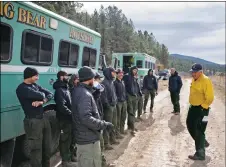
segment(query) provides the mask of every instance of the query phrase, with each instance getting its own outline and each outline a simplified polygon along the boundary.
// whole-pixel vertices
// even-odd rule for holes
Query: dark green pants
[[[60,150],[60,154],[62,158],[62,161],[68,162],[71,161],[71,153],[72,137],[72,123],[71,121],[63,120],[58,121],[60,122],[60,130],[61,130],[59,146]]]
[[[115,137],[116,133],[115,129],[117,128],[117,115],[116,106],[111,106],[107,108],[104,108],[104,120],[108,122],[111,122],[114,126],[113,130],[109,131],[106,128],[103,132],[104,144],[105,145],[111,144],[109,143],[115,141]]]
[[[138,110],[138,115],[136,116],[140,117],[142,115],[143,103],[143,97],[142,96],[138,96],[138,106],[137,104],[138,108],[137,112]]]
[[[153,109],[154,104],[154,100],[156,91],[154,90],[146,90],[144,96],[144,109],[146,109],[147,103],[149,98],[149,94],[151,96],[151,100],[150,109]]]
[[[50,167],[51,147],[51,129],[49,121],[45,118],[39,119],[29,119],[25,118],[24,121],[24,127],[26,135],[29,145],[30,157],[29,156],[31,166],[34,167]]]
[[[174,112],[180,112],[180,106],[179,99],[180,101],[179,97],[180,99],[179,94],[180,93],[174,92],[170,92],[171,100],[172,103],[174,108]]]
[[[123,102],[118,102],[116,106],[117,110],[117,133],[122,133],[124,132],[124,128],[127,114],[127,102],[125,101]]]
[[[205,157],[205,132],[207,124],[207,122],[203,122],[202,120],[204,116],[208,116],[209,114],[209,109],[207,110],[201,110],[203,109],[199,106],[190,106],[188,113],[187,120],[186,119],[187,128],[191,136],[195,141],[196,153],[196,155],[203,157]]]
[[[132,96],[128,94],[127,103],[128,120],[128,129],[135,130],[135,126],[134,125],[135,121],[135,117],[137,106],[138,103],[137,98],[136,96]]]

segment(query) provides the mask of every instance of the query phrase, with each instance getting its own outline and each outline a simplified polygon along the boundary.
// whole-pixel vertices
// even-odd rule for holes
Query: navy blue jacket
[[[130,96],[135,96],[142,95],[140,88],[140,87],[136,78],[135,77],[132,72],[135,68],[136,69],[138,68],[135,66],[133,67],[131,67],[129,74],[126,74],[123,79],[124,81],[125,86],[127,94],[132,95]]]
[[[48,90],[42,87],[35,83],[33,84],[27,84],[23,82],[17,87],[16,92],[17,96],[26,116],[30,118],[35,118],[38,116],[43,116],[44,110],[42,105],[37,107],[32,106],[32,102],[37,101],[43,101],[45,97],[46,98],[49,100],[51,100],[53,96],[53,94]]]
[[[53,84],[53,88],[55,89],[54,99],[56,103],[56,115],[58,119],[63,120],[67,120],[71,121],[72,120],[71,105],[71,96],[68,85],[64,82],[60,80],[58,80]]]
[[[115,87],[116,93],[118,100],[118,102],[122,102],[126,101],[126,92],[124,82],[123,80],[119,81],[121,80],[117,79],[114,81],[114,85]]]
[[[150,75],[149,72],[150,74],[151,69],[149,69],[148,73],[144,78],[143,83],[143,90],[156,90],[157,92],[158,88],[158,85],[156,77],[154,75]]]
[[[183,84],[182,83],[181,77],[179,76],[178,75],[177,71],[175,71],[174,75],[171,75],[169,79],[169,84],[167,85],[169,85],[168,89],[169,91],[175,93],[173,92],[180,93],[181,88]]]

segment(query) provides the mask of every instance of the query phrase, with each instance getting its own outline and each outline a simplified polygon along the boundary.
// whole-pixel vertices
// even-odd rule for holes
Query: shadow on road
[[[172,136],[174,136],[178,134],[179,133],[183,132],[185,129],[186,128],[182,125],[180,115],[173,115],[168,122],[168,126],[171,130],[171,132],[170,132]]]
[[[206,156],[206,160],[204,161],[196,161],[192,164],[191,165],[190,167],[207,167],[207,164],[211,161],[211,157],[210,156]]]

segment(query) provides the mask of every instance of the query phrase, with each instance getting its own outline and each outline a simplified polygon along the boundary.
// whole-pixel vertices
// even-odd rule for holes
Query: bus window
[[[141,60],[137,60],[136,64],[137,68],[142,68],[143,66],[143,61]]]
[[[145,68],[148,68],[148,63],[149,62],[145,61]]]
[[[70,43],[65,41],[61,41],[60,43],[59,56],[59,63],[58,61],[59,66],[60,66],[77,67],[78,61],[78,56],[79,46],[75,44]]]
[[[96,62],[96,50],[90,48],[84,47],[83,51],[82,66],[88,66],[92,68],[95,68]]]
[[[149,61],[148,63],[148,67],[150,70],[151,66],[151,63]]]
[[[50,65],[52,61],[53,45],[53,41],[50,36],[45,35],[37,32],[29,31],[24,31],[23,36],[22,55],[22,62],[25,64],[33,64],[46,65]]]
[[[1,23],[0,24],[0,31],[1,29],[0,34],[0,61],[4,63],[4,62],[7,63],[11,60],[11,56],[12,54],[11,50],[12,44],[12,28],[9,26],[5,24]]]

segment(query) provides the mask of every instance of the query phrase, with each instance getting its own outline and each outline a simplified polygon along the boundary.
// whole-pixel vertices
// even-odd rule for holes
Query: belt
[[[37,115],[35,116],[25,116],[26,119],[43,119],[43,115]]]

